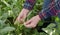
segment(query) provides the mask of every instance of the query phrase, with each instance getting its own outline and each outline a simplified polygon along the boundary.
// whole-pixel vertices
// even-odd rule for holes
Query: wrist
[[[29,10],[24,8],[23,8],[21,12],[22,14],[26,14],[26,16],[29,12]]]
[[[23,8],[23,12],[28,13],[30,11],[27,9]]]

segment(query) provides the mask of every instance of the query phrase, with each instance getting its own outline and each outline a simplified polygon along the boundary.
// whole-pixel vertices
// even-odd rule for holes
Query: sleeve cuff
[[[30,3],[25,3],[23,8],[30,10],[32,10],[33,9],[32,5],[28,4]]]
[[[31,10],[32,10],[36,2],[36,0],[26,0],[26,1],[23,7],[26,9]]]
[[[52,16],[47,12],[41,12],[40,11],[39,16],[41,19],[42,20],[44,20]]]

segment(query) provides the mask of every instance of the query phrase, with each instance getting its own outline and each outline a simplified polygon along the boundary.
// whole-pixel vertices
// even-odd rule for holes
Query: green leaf
[[[4,34],[10,32],[10,31],[14,31],[16,29],[13,27],[6,27],[2,29],[1,28],[0,33],[3,33],[1,34],[5,33]]]

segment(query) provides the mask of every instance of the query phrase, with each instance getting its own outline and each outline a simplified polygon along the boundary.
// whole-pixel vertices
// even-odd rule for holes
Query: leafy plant
[[[56,17],[55,18],[55,22],[54,22],[50,24],[45,28],[41,28],[43,29],[39,28],[43,25],[43,21],[40,21],[37,26],[37,27],[33,29],[29,29],[23,26],[25,25],[21,24],[18,24],[20,23],[16,21],[16,24],[14,24],[14,22],[16,18],[22,9],[24,4],[25,0],[0,0],[0,35],[60,35],[60,27],[59,29],[60,25],[60,18]],[[43,2],[43,0],[37,0],[36,5],[35,5],[33,10],[29,13],[26,19],[27,20],[28,20],[34,16],[38,14],[37,12],[41,11]],[[37,30],[40,29],[40,32]],[[53,19],[53,18],[52,17],[52,19]],[[41,31],[42,30],[44,31]]]

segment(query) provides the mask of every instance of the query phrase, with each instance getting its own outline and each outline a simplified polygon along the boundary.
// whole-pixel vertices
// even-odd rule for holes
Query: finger
[[[31,23],[27,25],[25,23],[25,27],[29,28],[33,28],[37,26],[33,23],[35,22],[31,22]]]
[[[24,14],[19,17],[20,22],[24,22],[23,17],[24,19]]]
[[[29,24],[25,26],[28,28],[35,28],[37,24],[36,22],[33,21]]]
[[[23,23],[22,19],[23,17],[23,15],[19,15],[16,20],[17,21],[21,23]]]
[[[27,28],[31,28],[31,26],[29,25],[25,25],[25,24],[23,25]]]
[[[31,23],[32,21],[32,19],[28,20],[26,23],[25,21],[25,25],[27,25]]]
[[[25,22],[26,15],[23,15],[22,21]]]
[[[30,28],[30,26],[31,20],[30,20],[24,23],[24,25],[25,27]]]

